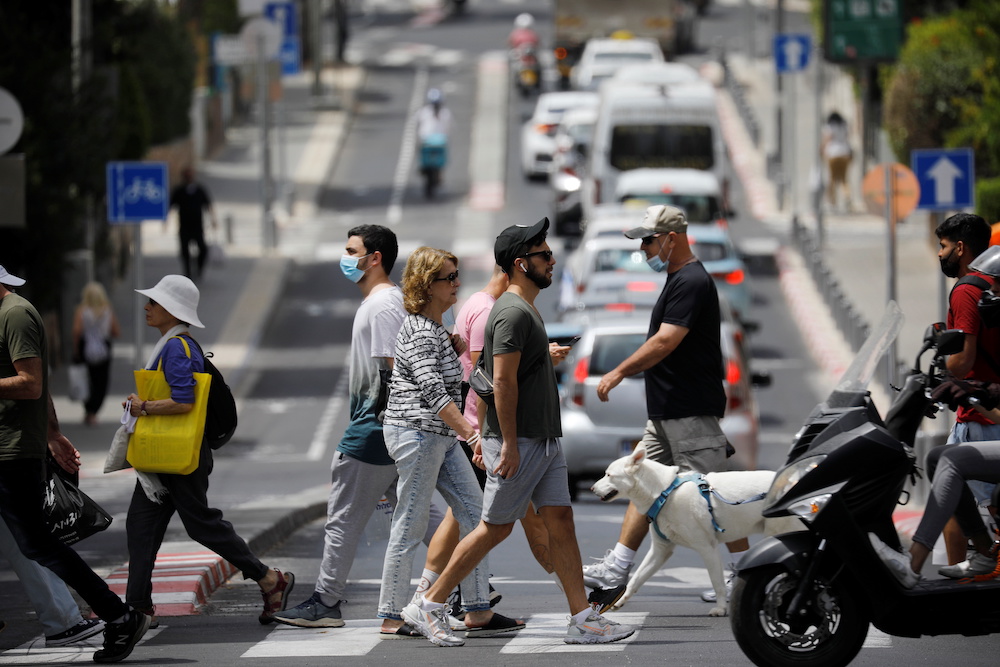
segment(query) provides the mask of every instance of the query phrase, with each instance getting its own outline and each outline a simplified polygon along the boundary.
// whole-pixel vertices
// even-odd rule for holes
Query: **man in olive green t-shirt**
[[[61,466],[71,472],[79,471],[79,454],[68,439],[61,433],[48,390],[46,338],[41,318],[33,305],[10,288],[23,286],[25,280],[10,274],[0,265],[0,514],[24,555],[51,570],[78,593],[105,623],[104,646],[93,655],[95,662],[117,662],[128,656],[149,627],[150,617],[130,609],[78,555],[50,532],[43,509],[45,486],[45,455],[47,448]]]

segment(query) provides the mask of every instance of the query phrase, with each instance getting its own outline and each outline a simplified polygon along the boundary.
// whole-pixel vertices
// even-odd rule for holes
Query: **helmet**
[[[438,88],[432,88],[427,91],[426,99],[429,104],[439,104],[443,102],[443,94]]]
[[[515,19],[515,27],[524,29],[529,28],[533,25],[534,21],[533,16],[528,13],[520,13]]]
[[[1000,246],[990,246],[969,264],[969,269],[993,277],[1000,277]]]

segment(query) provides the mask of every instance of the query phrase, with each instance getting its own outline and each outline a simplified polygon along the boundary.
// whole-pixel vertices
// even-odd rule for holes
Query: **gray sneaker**
[[[273,619],[277,622],[287,625],[299,627],[341,627],[345,625],[341,615],[340,606],[341,600],[332,606],[327,606],[322,602],[318,593],[314,592],[310,598],[295,607],[278,612],[273,615]]]
[[[617,565],[612,550],[608,550],[603,559],[583,567],[584,582],[587,587],[598,589],[611,589],[627,583],[630,572],[634,564],[630,564],[626,569]]]
[[[975,551],[966,561],[953,565],[941,567],[937,572],[942,576],[955,579],[969,578],[981,575],[992,574],[997,567],[997,560],[993,557],[983,555]]]
[[[570,616],[567,633],[563,641],[568,644],[587,644],[610,643],[624,639],[634,634],[636,628],[612,621],[593,611],[583,623],[574,623]]]
[[[408,623],[416,630],[436,645],[444,647],[464,646],[465,640],[455,635],[450,626],[446,607],[442,606],[431,611],[425,611],[419,604],[409,603],[401,612],[404,621]]]
[[[870,542],[879,557],[893,575],[904,588],[911,589],[919,582],[921,576],[912,570],[910,557],[888,546],[872,533],[869,533]]]
[[[728,568],[724,573],[724,579],[727,602],[731,594],[737,572],[736,568]],[[702,592],[700,597],[704,602],[715,603],[717,600],[717,596],[714,589],[709,589]]]

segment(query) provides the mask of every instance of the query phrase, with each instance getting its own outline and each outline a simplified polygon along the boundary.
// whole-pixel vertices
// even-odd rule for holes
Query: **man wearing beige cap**
[[[646,342],[633,354],[602,378],[597,388],[599,400],[608,401],[610,392],[625,378],[644,372],[648,419],[641,443],[652,460],[701,473],[726,469],[726,438],[720,426],[726,403],[722,372],[723,366],[720,342],[721,324],[718,295],[712,278],[692,251],[687,237],[687,221],[681,209],[657,204],[648,208],[640,226],[625,232],[626,238],[641,239],[640,247],[653,271],[667,271],[667,280],[653,310]],[[599,601],[608,608],[623,594],[636,552],[649,529],[645,514],[629,504],[618,543],[601,561],[584,567],[584,582],[594,589],[613,589],[609,596]]]
[[[51,570],[78,593],[105,623],[104,646],[92,656],[99,663],[118,662],[128,656],[149,627],[149,618],[124,603],[75,551],[56,538],[48,528],[43,511],[45,455],[48,450],[62,467],[71,472],[79,471],[79,453],[61,432],[48,389],[47,352],[44,327],[37,311],[30,302],[9,289],[24,285],[25,280],[9,273],[0,265],[0,514],[24,555]]]

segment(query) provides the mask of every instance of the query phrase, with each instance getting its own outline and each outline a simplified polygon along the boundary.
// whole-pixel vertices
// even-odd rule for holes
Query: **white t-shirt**
[[[417,112],[417,133],[420,140],[423,141],[433,134],[442,134],[446,136],[449,134],[452,117],[450,111],[445,107],[441,107],[436,115],[433,105],[426,105]]]

